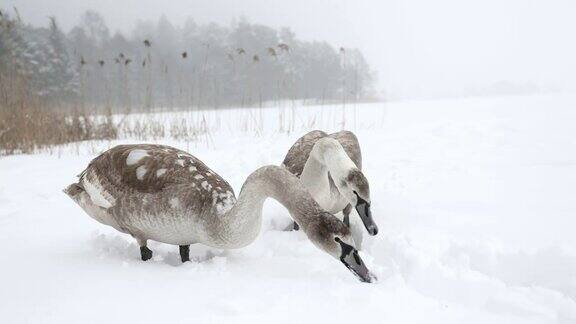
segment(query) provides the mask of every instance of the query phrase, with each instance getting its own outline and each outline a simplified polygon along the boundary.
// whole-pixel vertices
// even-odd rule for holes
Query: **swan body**
[[[117,146],[96,157],[80,175],[78,183],[73,183],[64,190],[88,215],[100,222],[136,238],[140,246],[143,261],[151,258],[152,252],[147,247],[147,239],[180,246],[180,252],[183,262],[189,260],[188,249],[190,244],[199,243],[216,248],[233,249],[244,247],[254,241],[260,231],[263,203],[269,197],[277,200],[285,206],[313,243],[327,253],[340,260],[363,281],[371,281],[373,277],[366,268],[353,245],[349,230],[342,222],[319,206],[306,190],[299,179],[281,167],[268,166],[258,169],[247,178],[237,199],[230,185],[201,161],[188,153],[168,146],[142,144]]]
[[[286,169],[301,179],[304,185],[313,197],[323,209],[334,214],[343,212],[343,221],[349,225],[349,215],[354,205],[367,231],[372,235],[377,235],[378,227],[372,218],[370,210],[370,195],[368,182],[361,170],[362,164],[361,150],[356,136],[351,131],[343,131],[329,135],[322,131],[317,130],[308,133],[298,139],[288,152],[282,164]],[[356,240],[361,242],[361,236]]]

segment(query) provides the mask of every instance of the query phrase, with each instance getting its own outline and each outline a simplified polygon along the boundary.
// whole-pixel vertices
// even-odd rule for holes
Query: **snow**
[[[139,261],[139,249],[133,239],[91,219],[62,191],[97,153],[111,146],[139,141],[86,142],[63,146],[48,153],[0,158],[0,243],[3,249],[0,271],[0,315],[3,323],[28,322],[56,323],[77,322],[79,317],[88,322],[284,322],[303,321],[402,323],[576,323],[576,206],[573,196],[576,191],[576,132],[574,128],[576,97],[558,95],[426,101],[349,105],[342,126],[342,107],[305,107],[293,109],[236,110],[205,112],[210,134],[196,142],[158,141],[190,152],[232,184],[237,194],[249,173],[266,164],[280,164],[292,143],[309,129],[339,130],[343,126],[356,132],[362,145],[364,172],[370,182],[372,213],[381,230],[377,237],[364,236],[362,258],[380,280],[373,284],[362,284],[341,264],[312,245],[302,232],[282,232],[290,222],[289,213],[272,199],[264,205],[262,232],[254,243],[242,249],[226,251],[191,245],[191,262],[180,264],[177,246],[148,242],[155,256],[147,262]],[[279,132],[279,112],[285,113],[283,129],[293,128],[291,132]],[[166,120],[176,116],[195,117],[188,113],[173,113],[156,117]]]

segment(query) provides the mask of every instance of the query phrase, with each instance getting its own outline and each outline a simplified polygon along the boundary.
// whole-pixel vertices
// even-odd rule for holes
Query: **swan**
[[[280,166],[263,166],[248,176],[237,199],[230,185],[201,161],[188,153],[169,146],[146,144],[116,146],[96,157],[79,176],[79,181],[68,186],[64,191],[92,218],[121,232],[132,235],[140,245],[141,259],[145,261],[152,257],[152,252],[147,246],[147,241],[151,240],[179,246],[182,263],[189,260],[189,244],[200,243],[211,247],[223,249],[235,249],[245,247],[255,240],[261,229],[262,209],[264,201],[269,197],[277,200],[287,208],[294,220],[298,222],[314,245],[340,261],[363,282],[370,282],[375,279],[359,256],[351,238],[349,229],[336,217],[320,208],[304,187],[299,179]]]
[[[350,225],[349,215],[353,206],[354,206],[368,233],[375,236],[378,232],[378,227],[371,216],[369,184],[361,170],[362,158],[359,143],[355,134],[349,131],[342,131],[328,135],[319,129],[308,133],[297,140],[289,150],[282,164],[288,171],[300,178],[302,182],[312,196],[325,211],[336,214],[342,211],[344,224]],[[358,233],[359,237],[354,237],[358,247],[361,242],[361,233]],[[294,225],[294,229],[299,229],[297,219]]]

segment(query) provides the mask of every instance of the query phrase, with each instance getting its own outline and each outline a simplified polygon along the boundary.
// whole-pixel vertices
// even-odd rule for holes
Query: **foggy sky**
[[[462,94],[473,88],[483,88],[500,81],[535,84],[540,87],[558,90],[576,90],[576,47],[573,37],[576,26],[576,2],[571,0],[356,0],[180,0],[163,1],[143,0],[63,0],[54,1],[32,0],[4,0],[1,6],[5,9],[17,6],[24,20],[35,25],[47,25],[49,15],[55,15],[63,28],[67,30],[77,23],[81,14],[89,8],[101,13],[112,31],[119,30],[127,34],[139,19],[157,19],[164,13],[173,24],[182,24],[188,16],[200,23],[211,21],[228,24],[242,15],[252,22],[278,27],[287,26],[294,30],[298,38],[309,40],[325,40],[337,47],[357,47],[362,50],[371,66],[378,74],[377,89],[403,97],[448,96]]]

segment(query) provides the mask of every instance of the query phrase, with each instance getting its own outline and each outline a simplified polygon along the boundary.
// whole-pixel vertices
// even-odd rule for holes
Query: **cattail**
[[[151,47],[151,42],[147,39],[145,39],[143,43],[144,43],[145,47]]]
[[[128,58],[125,60],[125,64],[124,62],[125,66],[126,66],[131,63],[132,60]]]
[[[101,67],[103,67],[105,63],[105,61],[103,60],[99,60],[98,62]]]
[[[182,58],[185,59],[187,58],[187,52],[185,51],[181,53]]]
[[[259,56],[258,55],[254,55],[253,58],[253,62],[255,62],[255,63],[260,61]]]
[[[116,64],[119,64],[120,62],[119,58],[115,58],[114,60]]]
[[[227,56],[228,59],[232,61],[234,61],[234,58],[232,54],[228,53]]]
[[[288,45],[284,43],[281,43],[277,45],[278,47],[279,48],[284,51],[288,52],[289,51],[289,47]]]
[[[142,62],[142,67],[146,67],[146,60],[145,58]]]
[[[17,19],[19,23],[22,23],[22,19],[20,14],[19,11],[15,5],[13,8],[16,14]]]
[[[277,55],[277,54],[274,48],[270,47],[269,46],[268,51],[269,55],[276,57]]]
[[[243,48],[238,48],[236,51],[238,52],[236,53],[240,55],[245,54],[245,50]]]
[[[84,58],[85,57],[81,56],[80,64],[83,66],[84,65],[87,63]]]
[[[342,55],[343,53],[344,55],[345,51],[344,47],[340,47],[339,51]]]
[[[119,57],[122,59],[126,58],[125,57],[123,53],[119,53]]]

